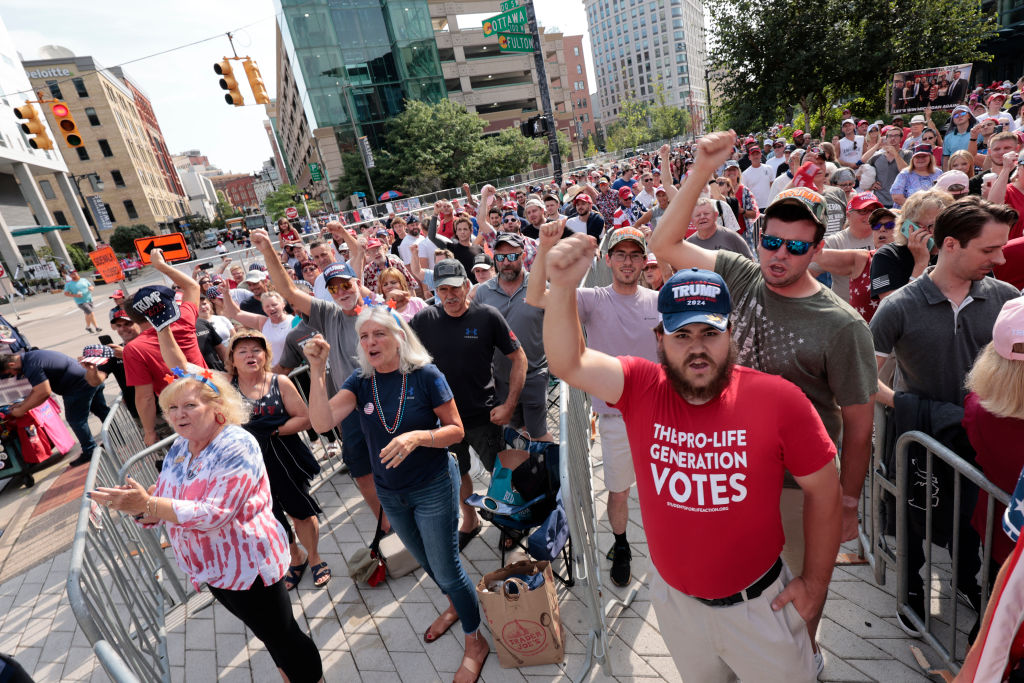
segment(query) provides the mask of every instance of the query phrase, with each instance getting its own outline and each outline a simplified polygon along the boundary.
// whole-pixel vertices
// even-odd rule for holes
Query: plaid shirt
[[[388,254],[386,263],[383,267],[372,261],[368,261],[364,266],[363,273],[363,282],[364,286],[376,293],[380,274],[387,268],[396,268],[403,274],[409,283],[410,287],[414,288],[418,286],[418,282],[400,258],[392,254]]]
[[[595,203],[596,208],[605,220],[606,224],[612,224],[615,211],[619,208],[618,194],[610,190],[603,193],[598,193]]]

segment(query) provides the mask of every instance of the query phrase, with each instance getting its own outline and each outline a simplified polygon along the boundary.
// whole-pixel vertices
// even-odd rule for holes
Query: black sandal
[[[472,539],[479,535],[482,529],[482,522],[480,522],[474,529],[468,532],[459,531],[458,534],[459,548],[460,552],[465,548]]]
[[[284,579],[286,588],[289,591],[294,590],[301,580],[309,564],[308,556],[305,561],[300,565],[295,565],[289,566],[289,568]]]

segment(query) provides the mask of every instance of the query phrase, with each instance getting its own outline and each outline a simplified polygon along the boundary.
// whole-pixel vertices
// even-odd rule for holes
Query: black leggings
[[[261,577],[257,578],[248,590],[225,590],[210,586],[211,594],[245,624],[265,645],[275,663],[287,676],[291,683],[314,683],[323,677],[322,661],[317,647],[311,638],[301,630],[293,615],[292,607],[283,579],[269,586],[265,585]]]

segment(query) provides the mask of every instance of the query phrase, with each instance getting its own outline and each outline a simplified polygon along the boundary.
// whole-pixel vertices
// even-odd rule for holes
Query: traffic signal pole
[[[550,155],[553,167],[554,180],[557,185],[561,185],[562,179],[562,165],[558,147],[557,128],[551,105],[548,82],[544,60],[544,54],[540,38],[533,0],[524,0],[523,5],[526,11],[528,22],[528,30],[533,40],[535,67],[539,81],[539,85],[543,114],[548,123],[547,135]]]

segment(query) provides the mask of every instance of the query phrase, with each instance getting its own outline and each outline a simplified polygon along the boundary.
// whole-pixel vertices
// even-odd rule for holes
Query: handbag
[[[420,566],[415,558],[404,545],[396,533],[385,535],[382,531],[383,508],[380,509],[374,538],[368,547],[357,550],[348,560],[349,574],[354,581],[365,583],[373,587],[385,581],[387,576],[398,578],[409,574]]]

